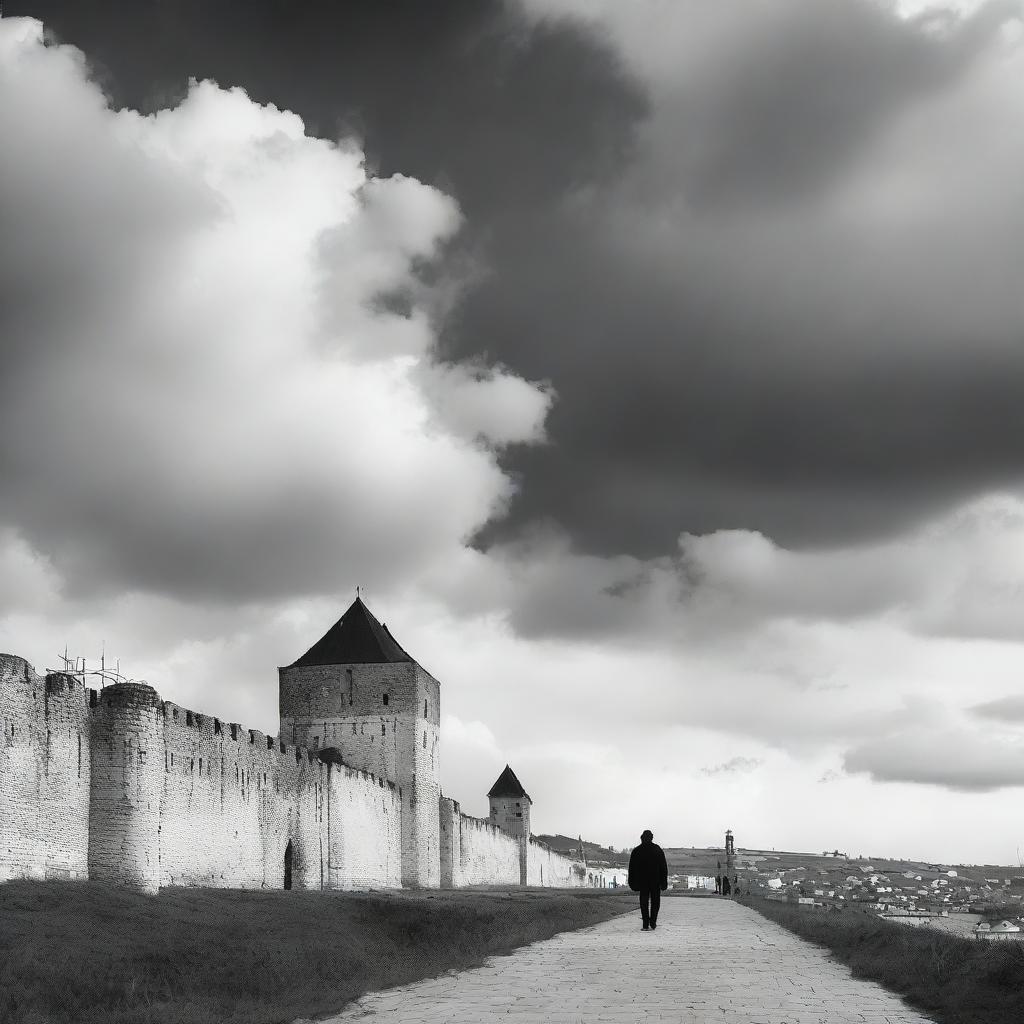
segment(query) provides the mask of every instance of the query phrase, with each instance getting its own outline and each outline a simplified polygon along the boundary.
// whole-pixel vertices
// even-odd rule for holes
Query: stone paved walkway
[[[665,898],[656,932],[642,932],[638,913],[551,939],[487,961],[486,966],[364,996],[324,1024],[385,1020],[394,1024],[484,1024],[494,1021],[563,1024],[705,1024],[932,1024],[928,1019],[873,982],[853,979],[847,968],[829,960],[825,952],[742,906],[722,899]]]

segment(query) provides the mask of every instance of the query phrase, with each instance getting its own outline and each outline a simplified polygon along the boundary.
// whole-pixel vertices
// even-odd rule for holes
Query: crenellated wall
[[[0,653],[0,881],[16,877],[53,878],[87,878],[88,872],[90,761],[89,745],[90,723],[87,691],[80,681],[56,672],[43,678],[22,658]]]
[[[18,877],[100,878],[156,893],[161,886],[340,889],[521,884],[524,872],[530,885],[587,885],[582,867],[531,839],[528,846],[489,821],[462,814],[456,802],[441,796],[438,783],[439,683],[417,665],[374,667],[362,675],[350,706],[331,708],[319,703],[328,680],[313,674],[291,680],[292,711],[304,703],[319,716],[289,716],[280,739],[177,706],[143,683],[123,682],[92,691],[69,673],[38,674],[23,658],[0,654],[0,881]],[[316,750],[292,743],[292,735],[312,740]]]
[[[488,884],[518,886],[521,879],[521,842],[487,820],[462,814],[456,801],[443,797],[439,801],[439,824],[441,840],[442,886],[457,887]]]
[[[163,761],[164,782],[161,807],[161,884],[254,888],[283,886],[286,850],[291,842],[291,882],[294,888],[321,888],[321,834],[326,773],[321,762],[311,752],[283,744],[274,737],[164,702],[162,715],[165,746]]]

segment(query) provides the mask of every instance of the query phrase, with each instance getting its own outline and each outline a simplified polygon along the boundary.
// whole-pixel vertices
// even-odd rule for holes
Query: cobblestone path
[[[683,1024],[932,1024],[929,1020],[874,983],[851,978],[848,968],[830,961],[825,952],[743,906],[721,899],[665,898],[656,932],[642,932],[638,912],[579,931],[569,932],[491,960],[485,966],[364,996],[324,1024],[348,1024],[355,1021],[386,1021],[392,1024],[486,1024],[493,1021],[516,1021],[525,1024],[642,1024],[660,1022]]]

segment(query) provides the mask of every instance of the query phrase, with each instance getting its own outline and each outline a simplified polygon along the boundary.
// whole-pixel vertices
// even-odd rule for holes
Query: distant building
[[[976,939],[995,940],[1021,940],[1024,936],[1020,927],[1004,919],[993,926],[983,921],[976,926],[974,932]]]

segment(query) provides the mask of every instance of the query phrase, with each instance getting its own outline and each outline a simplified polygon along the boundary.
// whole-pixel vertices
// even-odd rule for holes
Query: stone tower
[[[438,887],[440,883],[439,823],[439,682],[414,661],[358,597],[321,639],[291,665],[279,669],[280,739],[312,750],[335,749],[345,764],[371,772],[394,783],[401,791],[402,819],[402,885],[410,887]]]
[[[105,687],[98,694],[90,731],[91,781],[89,807],[88,878],[106,880],[154,893],[160,888],[160,820],[165,768],[165,752],[162,702],[154,689],[144,683],[124,682]]]
[[[528,846],[531,833],[530,828],[530,808],[533,802],[510,767],[507,763],[504,769],[488,793],[491,822],[507,833],[517,838],[520,844],[520,885],[527,885],[527,868]]]
[[[735,870],[734,863],[734,839],[731,829],[727,829],[725,837],[726,873],[729,877],[730,885],[733,883]]]

